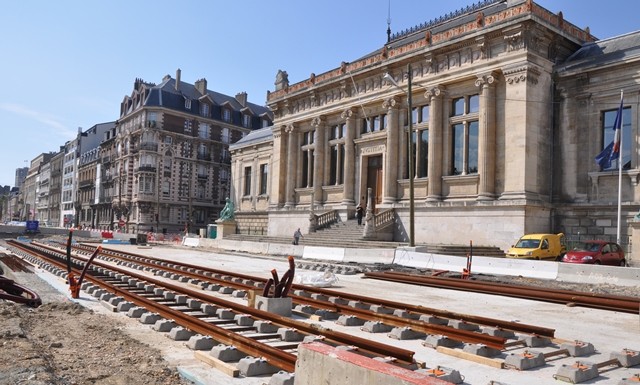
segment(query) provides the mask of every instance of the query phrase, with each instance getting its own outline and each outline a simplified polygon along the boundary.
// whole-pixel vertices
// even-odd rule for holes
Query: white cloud
[[[31,109],[23,105],[10,103],[0,103],[0,110],[2,110],[31,119],[41,123],[46,126],[52,129],[55,134],[67,139],[76,136],[77,131],[70,129],[58,120],[58,118],[49,114],[34,110]]]

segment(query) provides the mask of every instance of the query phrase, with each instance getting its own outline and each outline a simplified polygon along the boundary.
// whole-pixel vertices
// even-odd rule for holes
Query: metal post
[[[412,136],[413,132],[413,125],[412,112],[413,108],[412,103],[412,72],[411,65],[407,64],[408,82],[408,158],[409,166],[408,164],[409,178],[409,221],[409,246],[414,248],[415,244],[414,212],[414,164]]]

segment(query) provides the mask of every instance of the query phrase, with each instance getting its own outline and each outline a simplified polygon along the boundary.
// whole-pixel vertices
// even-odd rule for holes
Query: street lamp
[[[400,89],[407,94],[408,100],[408,130],[407,134],[408,152],[408,166],[409,188],[409,247],[415,247],[415,229],[414,224],[415,220],[414,199],[414,167],[413,150],[412,137],[413,129],[412,114],[413,110],[412,101],[412,74],[411,65],[407,64],[408,84],[408,90],[404,91],[388,72],[383,75],[383,80],[388,82]]]

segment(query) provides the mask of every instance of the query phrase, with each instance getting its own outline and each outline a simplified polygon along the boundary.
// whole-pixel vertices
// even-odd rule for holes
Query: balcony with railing
[[[151,165],[142,165],[140,166],[139,166],[137,171],[140,172],[151,172],[155,173],[156,171],[156,167]]]
[[[139,147],[140,150],[146,151],[157,152],[158,150],[158,144],[154,142],[142,142]]]
[[[79,182],[79,188],[85,188],[92,187],[94,183],[94,181],[92,180],[83,180]]]

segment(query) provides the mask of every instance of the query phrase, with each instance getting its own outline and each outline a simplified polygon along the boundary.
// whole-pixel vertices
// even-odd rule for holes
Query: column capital
[[[478,87],[486,87],[492,85],[497,82],[496,76],[493,72],[488,74],[478,75],[477,80],[476,78],[475,85]]]
[[[444,94],[444,87],[437,85],[439,86],[435,86],[428,88],[424,95],[428,100],[438,97]]]
[[[343,119],[348,119],[352,117],[353,117],[354,113],[353,109],[349,108],[342,112],[341,117]]]
[[[317,127],[325,124],[326,120],[327,119],[323,116],[317,116],[312,119],[311,124],[312,126]]]
[[[284,131],[288,133],[292,133],[296,128],[294,124],[292,123],[290,123],[284,126]]]
[[[510,85],[514,84],[527,82],[535,85],[538,81],[538,77],[541,72],[536,68],[531,66],[526,65],[516,66],[502,70],[506,80],[506,83]]]
[[[383,102],[382,107],[385,109],[389,110],[398,106],[399,106],[399,99],[395,96],[391,96],[393,97],[386,98]]]

